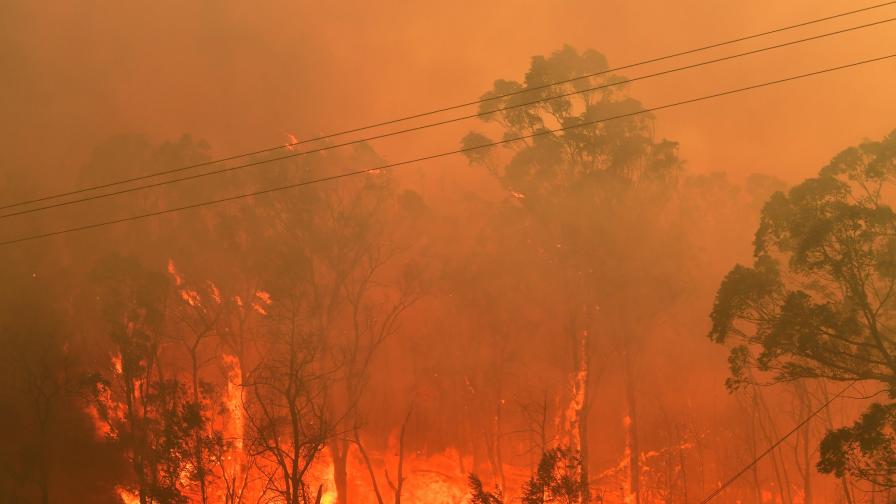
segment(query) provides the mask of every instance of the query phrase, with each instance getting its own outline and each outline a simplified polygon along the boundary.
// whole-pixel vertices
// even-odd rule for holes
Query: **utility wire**
[[[594,77],[704,51],[799,28],[885,7],[896,4],[896,0],[893,0],[820,18],[736,38],[700,47],[649,59],[572,78],[526,88],[517,91],[481,98],[476,100],[415,114],[322,135],[313,138],[193,164],[102,184],[95,185],[2,205],[1,210],[82,193],[192,169],[274,151],[388,125],[394,124],[505,98],[558,85]]]
[[[675,107],[757,89],[872,63],[882,61],[896,57],[896,53],[883,56],[762,83],[632,112],[558,128],[542,130],[535,133],[412,159],[365,169],[333,175],[251,192],[133,216],[17,238],[0,242],[1,246],[90,229],[172,213],[276,192],[383,170],[410,164],[488,148],[513,142],[552,134],[601,123]]]
[[[770,453],[793,434],[797,432],[809,422],[813,418],[823,411],[838,398],[855,385],[857,381],[853,381],[823,404],[816,410],[804,419],[792,429],[755,458],[737,473],[722,484],[714,491],[700,501],[700,504],[706,504],[722,493],[725,489],[759,462],[759,461]]]
[[[765,52],[896,21],[896,17],[861,25],[757,49],[674,68],[629,79],[624,79],[579,90],[572,91],[552,96],[506,106],[463,116],[336,144],[241,164],[201,173],[140,185],[119,190],[12,212],[0,214],[0,219],[8,218],[105,198],[143,190],[235,171],[259,165],[331,150],[338,148],[362,143],[471,119],[483,117],[509,110],[528,106],[574,95],[587,93],[705,66],[746,56]]]

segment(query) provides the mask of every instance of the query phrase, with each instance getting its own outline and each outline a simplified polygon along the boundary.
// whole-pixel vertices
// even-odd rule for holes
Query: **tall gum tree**
[[[419,272],[411,253],[420,240],[414,218],[421,211],[422,200],[414,191],[403,190],[389,173],[377,172],[328,184],[316,184],[293,196],[259,201],[256,211],[267,230],[258,240],[267,247],[262,251],[269,257],[265,287],[270,290],[274,303],[290,307],[290,314],[280,317],[288,326],[283,332],[316,349],[314,366],[325,368],[328,382],[324,404],[326,415],[320,415],[329,423],[325,445],[333,461],[333,476],[338,503],[345,504],[351,501],[353,475],[349,474],[349,454],[359,441],[364,421],[360,403],[374,356],[385,341],[397,331],[401,317],[421,296]],[[345,153],[329,153],[325,156],[312,156],[271,172],[271,176],[293,181],[340,173],[344,165],[367,166],[382,164],[382,160],[365,144]]]
[[[567,45],[549,56],[534,56],[523,82],[497,80],[479,108],[491,131],[506,139],[529,135],[534,137],[505,144],[506,149],[478,149],[468,151],[468,160],[491,171],[515,202],[516,218],[532,229],[530,246],[540,251],[542,261],[557,271],[556,288],[565,297],[558,306],[557,318],[563,321],[569,360],[571,398],[565,421],[568,447],[579,453],[582,500],[589,500],[588,414],[592,405],[592,370],[595,354],[621,354],[627,390],[630,458],[629,492],[634,502],[640,502],[635,345],[645,327],[634,322],[648,320],[656,314],[643,312],[659,305],[644,302],[646,281],[658,293],[664,284],[659,261],[648,244],[652,231],[662,228],[662,206],[681,169],[675,142],[654,139],[652,116],[644,113],[601,122],[593,122],[643,110],[641,104],[627,95],[622,84],[536,103],[532,101],[622,81],[618,75],[606,74],[537,89],[532,88],[608,70],[606,58],[592,49],[580,53]],[[463,147],[475,147],[493,142],[486,134],[474,132],[463,138]],[[626,275],[639,271],[637,281]]]
[[[755,239],[753,267],[737,265],[727,275],[718,290],[712,314],[711,340],[731,346],[729,388],[758,380],[781,382],[807,378],[846,382],[865,381],[878,384],[888,395],[884,402],[875,402],[853,426],[829,432],[822,442],[818,469],[841,477],[848,474],[879,486],[894,487],[896,470],[896,405],[892,400],[896,393],[896,344],[894,298],[896,287],[896,217],[891,206],[896,192],[896,131],[879,141],[869,141],[841,152],[815,176],[785,192],[776,192],[764,206]]]

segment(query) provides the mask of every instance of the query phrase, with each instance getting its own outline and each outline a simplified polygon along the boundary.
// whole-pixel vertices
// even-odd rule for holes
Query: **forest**
[[[777,176],[768,168],[739,176],[721,170],[694,170],[682,154],[683,144],[658,133],[662,123],[601,52],[564,45],[531,59],[520,75],[493,75],[475,113],[448,141],[458,151],[435,169],[400,167],[403,158],[382,152],[377,142],[325,139],[303,148],[310,131],[289,132],[277,148],[256,152],[227,173],[141,189],[145,175],[213,165],[222,153],[198,132],[161,138],[138,132],[114,132],[96,143],[76,169],[76,188],[104,188],[131,181],[118,195],[59,203],[32,199],[46,193],[46,174],[6,171],[0,183],[0,503],[170,503],[395,504],[696,503],[717,491],[719,503],[896,503],[896,213],[896,132],[840,146],[808,177]]]

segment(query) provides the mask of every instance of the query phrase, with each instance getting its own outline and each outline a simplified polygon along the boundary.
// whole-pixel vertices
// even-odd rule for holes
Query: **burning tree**
[[[398,190],[396,183],[388,174],[376,173],[364,177],[310,188],[295,197],[259,202],[256,219],[262,224],[262,231],[255,231],[255,248],[269,259],[262,269],[262,282],[272,298],[271,313],[265,329],[265,346],[252,352],[260,357],[259,369],[251,371],[250,387],[257,393],[294,394],[271,403],[261,404],[269,395],[255,397],[252,416],[261,444],[261,452],[278,461],[279,479],[286,481],[277,491],[292,496],[290,502],[301,502],[301,478],[320,449],[327,449],[333,464],[333,477],[339,502],[348,502],[348,459],[351,448],[360,442],[360,429],[364,426],[360,403],[373,357],[385,340],[396,332],[400,318],[421,296],[419,267],[407,257],[418,240],[413,216],[423,203],[415,192]],[[312,156],[271,175],[294,181],[331,173],[337,160],[363,165],[382,162],[370,148],[362,145],[355,152],[326,159]],[[277,421],[283,412],[265,410],[268,404],[279,404],[302,420],[289,423],[290,455],[282,454],[284,448],[274,443]]]
[[[482,482],[478,476],[474,474],[470,474],[468,479],[471,495],[470,504],[504,504],[503,495],[499,487],[493,493],[485,490]]]
[[[534,57],[523,82],[498,80],[479,108],[484,120],[494,125],[503,139],[534,135],[526,140],[509,143],[510,159],[505,161],[495,149],[467,150],[470,163],[487,168],[511,196],[514,217],[525,224],[528,241],[520,245],[538,249],[540,263],[555,273],[557,289],[563,297],[557,318],[564,321],[572,393],[564,421],[565,445],[579,454],[582,500],[589,500],[588,418],[592,400],[594,358],[598,351],[619,353],[624,369],[629,418],[633,421],[629,432],[631,452],[631,492],[639,499],[639,455],[635,348],[647,321],[662,310],[675,288],[663,261],[678,259],[671,241],[664,241],[664,223],[657,209],[667,200],[680,166],[674,142],[654,140],[652,119],[648,114],[630,115],[600,123],[601,119],[638,112],[644,108],[617,86],[588,89],[618,83],[621,77],[609,74],[579,79],[574,78],[607,70],[606,58],[593,50],[580,53],[568,46],[547,57]],[[471,133],[463,139],[463,146],[470,149],[493,142],[483,134]],[[585,92],[533,104],[529,102],[575,91]],[[660,257],[649,253],[660,245],[667,253]],[[650,283],[650,294],[639,287]],[[549,82],[569,82],[540,88]]]
[[[101,418],[109,424],[109,435],[119,442],[130,459],[136,481],[136,490],[141,504],[156,502],[186,502],[186,497],[182,491],[182,478],[188,470],[190,455],[188,440],[196,419],[191,410],[184,385],[174,376],[168,375],[161,361],[161,349],[168,284],[163,275],[144,269],[135,259],[113,256],[100,263],[93,273],[99,287],[98,297],[103,315],[109,329],[110,340],[116,350],[113,356],[111,373],[99,378],[96,387],[97,409]]]
[[[896,177],[896,131],[878,142],[867,142],[839,153],[816,177],[807,180],[784,193],[776,192],[763,208],[755,240],[754,266],[736,266],[725,278],[718,290],[713,310],[710,337],[718,343],[731,343],[729,387],[734,388],[757,380],[750,371],[755,369],[772,382],[784,382],[804,378],[813,378],[847,382],[866,380],[879,383],[892,399],[896,394],[896,335],[893,330],[896,283],[896,215],[890,206]],[[873,404],[865,415],[851,427],[830,431],[821,444],[821,458],[817,469],[842,476],[847,474],[887,488],[896,485],[893,403]]]
[[[218,412],[216,386],[202,375],[203,368],[216,359],[209,345],[217,338],[222,317],[228,309],[219,289],[212,282],[196,285],[188,284],[177,271],[173,261],[169,259],[168,272],[173,277],[175,294],[170,311],[176,325],[173,332],[173,338],[188,356],[187,380],[189,392],[189,403],[186,410],[190,421],[188,426],[192,432],[188,442],[191,453],[191,464],[190,478],[199,485],[199,502],[206,504],[209,500],[209,481],[212,476],[212,466],[216,464],[216,457],[221,456],[224,440],[221,432],[215,429],[211,417]]]
[[[243,385],[249,389],[253,399],[246,411],[246,418],[251,430],[247,448],[258,461],[257,466],[264,476],[262,496],[276,496],[288,504],[307,504],[320,501],[322,488],[314,489],[307,476],[316,458],[333,432],[333,422],[326,412],[327,373],[323,372],[317,359],[320,349],[319,344],[298,324],[296,306],[284,301],[280,321],[267,330],[259,343],[263,357]]]

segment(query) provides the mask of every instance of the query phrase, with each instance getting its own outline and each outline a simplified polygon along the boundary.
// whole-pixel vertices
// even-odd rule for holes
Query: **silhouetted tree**
[[[262,497],[279,499],[288,504],[308,504],[315,501],[314,489],[306,476],[318,454],[325,448],[327,440],[334,435],[335,420],[329,415],[327,395],[335,370],[326,368],[321,342],[312,329],[308,319],[308,306],[311,296],[305,289],[306,285],[296,280],[294,275],[302,275],[308,263],[296,261],[289,269],[280,269],[281,282],[271,285],[271,302],[262,307],[270,316],[254,342],[259,358],[242,385],[248,390],[252,400],[244,410],[249,431],[245,448],[262,463],[257,465],[264,478]]]
[[[571,449],[558,447],[543,453],[536,474],[524,485],[522,499],[523,504],[540,504],[551,503],[574,504],[587,502],[590,497],[590,490],[584,494],[581,490],[582,474],[583,469],[581,460]]]
[[[883,384],[893,398],[896,393],[896,335],[893,330],[896,283],[896,215],[890,205],[896,178],[896,131],[878,142],[867,142],[839,153],[816,177],[807,180],[784,193],[776,192],[764,207],[755,240],[754,266],[736,266],[725,278],[718,291],[713,311],[710,338],[719,343],[731,343],[729,387],[733,388],[755,380],[750,371],[755,368],[772,381],[818,378],[840,381],[870,380]],[[853,427],[831,432],[822,443],[820,471],[851,475],[883,485],[892,484],[896,466],[890,465],[893,448],[891,404],[876,404]]]
[[[847,475],[870,482],[879,487],[896,488],[896,479],[893,474],[896,470],[896,404],[880,404],[874,403],[852,426],[832,430],[821,443],[821,459],[818,464],[819,470],[826,473],[833,473],[841,478]]]
[[[51,469],[55,453],[59,451],[58,436],[53,434],[66,410],[72,407],[85,382],[82,368],[77,361],[82,355],[70,351],[70,336],[58,297],[59,279],[46,278],[42,275],[28,273],[22,268],[15,272],[6,267],[0,276],[4,288],[0,301],[0,379],[4,385],[0,389],[0,407],[3,411],[3,425],[17,435],[5,444],[0,463],[11,474],[0,474],[0,478],[10,495],[0,489],[0,497],[13,501],[50,503],[62,497],[51,493]],[[37,497],[33,501],[29,496],[35,488]]]
[[[265,252],[271,258],[266,276],[279,313],[283,313],[283,306],[294,307],[288,317],[316,351],[315,358],[325,362],[332,372],[326,397],[333,436],[326,441],[333,460],[334,478],[339,503],[348,503],[349,481],[347,464],[350,451],[354,444],[351,434],[360,429],[362,422],[359,405],[373,357],[384,341],[396,332],[401,316],[421,297],[420,268],[408,255],[420,238],[413,220],[422,203],[416,192],[399,190],[396,181],[387,173],[372,173],[336,184],[308,187],[300,196],[267,201],[257,211],[276,238],[265,238],[270,247]],[[334,173],[336,159],[362,165],[371,165],[383,162],[369,146],[362,145],[347,153],[335,153],[327,163],[313,157],[294,164],[292,173],[282,172],[279,176],[295,181]]]
[[[471,495],[470,504],[503,504],[504,502],[502,493],[499,487],[493,493],[485,490],[481,481],[475,474],[471,473],[468,478],[468,482]]]

